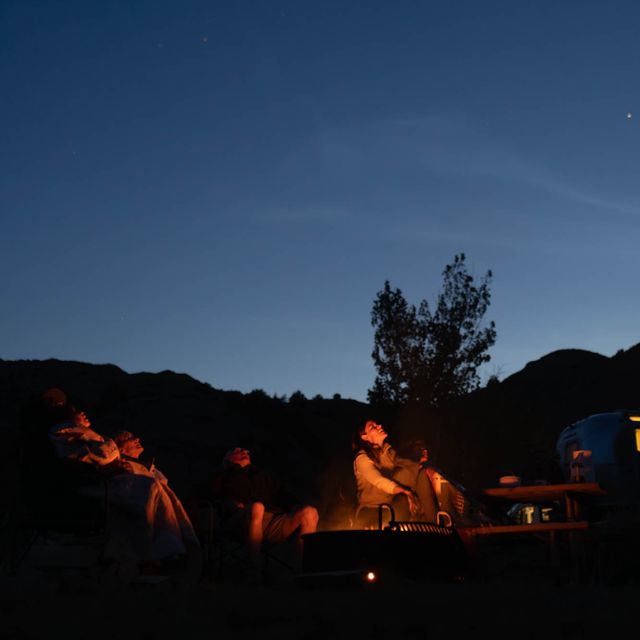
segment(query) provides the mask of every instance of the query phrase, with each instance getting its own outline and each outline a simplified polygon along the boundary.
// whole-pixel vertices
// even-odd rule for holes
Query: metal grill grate
[[[449,527],[444,527],[430,522],[414,521],[391,521],[387,528],[392,531],[409,532],[414,532],[433,533],[447,536],[453,534],[453,529]]]

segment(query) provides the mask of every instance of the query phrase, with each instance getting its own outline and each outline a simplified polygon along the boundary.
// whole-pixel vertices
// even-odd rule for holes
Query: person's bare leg
[[[260,565],[260,556],[263,537],[263,520],[265,509],[264,504],[258,502],[250,504],[247,510],[247,530],[246,535],[248,552],[252,563],[257,567]]]
[[[288,514],[283,524],[283,534],[286,539],[298,529],[296,540],[296,549],[299,562],[302,560],[303,544],[302,536],[308,533],[312,533],[316,531],[319,519],[318,512],[316,508],[309,506],[304,506],[299,510]]]

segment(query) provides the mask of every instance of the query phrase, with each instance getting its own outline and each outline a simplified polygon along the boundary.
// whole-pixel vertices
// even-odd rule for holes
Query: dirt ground
[[[466,638],[480,635],[493,638],[593,638],[612,637],[627,630],[635,621],[639,589],[635,586],[618,587],[566,586],[518,583],[411,584],[407,583],[369,589],[355,588],[310,590],[284,586],[258,587],[218,585],[211,589],[198,589],[185,607],[178,606],[172,593],[157,589],[126,589],[100,596],[86,592],[30,593],[28,597],[4,597],[0,603],[2,640],[64,637],[70,640],[128,638],[150,639],[181,638],[240,638],[244,637],[314,639],[369,638],[376,640],[399,638]]]
[[[390,575],[376,584],[313,586],[302,587],[288,570],[273,568],[269,585],[252,586],[230,580],[202,581],[183,601],[169,583],[125,585],[81,577],[54,579],[35,574],[0,579],[0,640],[31,640],[58,637],[74,640],[133,638],[144,640],[176,638],[196,639],[237,638],[328,640],[359,638],[377,640],[409,638],[467,638],[480,635],[491,638],[572,639],[615,637],[635,624],[640,585],[633,571],[615,571],[625,561],[618,557],[609,558],[609,570],[598,580],[588,576],[584,583],[571,583],[564,566],[550,563],[546,546],[510,545],[502,542],[479,549],[479,573],[454,583]]]

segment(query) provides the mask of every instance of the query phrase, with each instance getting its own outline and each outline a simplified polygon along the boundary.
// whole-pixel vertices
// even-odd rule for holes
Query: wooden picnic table
[[[524,485],[509,487],[495,487],[482,490],[482,494],[488,497],[501,499],[515,503],[520,502],[546,502],[559,501],[564,502],[566,521],[576,521],[580,519],[582,511],[581,506],[582,501],[590,496],[607,495],[606,491],[596,482],[588,482],[579,483],[574,483]]]
[[[569,545],[570,571],[570,580],[578,582],[583,579],[585,572],[585,561],[582,534],[589,529],[589,521],[582,519],[582,502],[592,496],[599,496],[608,494],[597,482],[589,483],[571,483],[524,485],[508,487],[504,486],[484,489],[481,493],[486,497],[498,499],[513,503],[544,503],[558,501],[563,503],[565,510],[565,519],[561,521],[551,521],[526,524],[491,524],[483,526],[466,528],[465,532],[470,538],[518,534],[548,534],[549,546],[552,558],[558,560],[556,534],[567,532]]]

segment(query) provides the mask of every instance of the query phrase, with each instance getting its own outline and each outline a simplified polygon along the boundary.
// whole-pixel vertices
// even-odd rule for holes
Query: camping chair
[[[54,565],[63,570],[67,562],[69,570],[76,564],[94,564],[101,559],[106,537],[109,512],[108,482],[87,465],[70,465],[52,458],[41,469],[45,473],[35,473],[33,464],[19,464],[8,521],[9,573],[15,575],[24,561],[42,568]],[[21,461],[25,458],[20,451]]]
[[[101,560],[107,529],[108,510],[107,483],[103,481],[101,489],[103,496],[79,500],[74,506],[78,508],[75,513],[68,511],[55,514],[48,510],[41,513],[36,510],[24,509],[14,514],[12,523],[10,551],[10,573],[15,575],[23,562],[28,561],[30,565],[46,566],[50,564],[64,566],[66,561],[70,566],[79,562],[93,564]]]
[[[450,514],[456,527],[468,526],[472,524],[480,525],[490,523],[490,519],[486,512],[486,506],[473,496],[460,484],[446,475],[437,467],[428,463],[424,468],[428,474],[435,491],[440,509]]]
[[[244,560],[246,554],[242,540],[232,538],[222,529],[223,515],[223,510],[220,502],[206,498],[196,497],[190,499],[187,506],[190,518],[203,549],[203,571],[206,578],[217,578],[229,567]]]
[[[249,557],[243,537],[224,527],[225,510],[221,501],[208,498],[194,497],[188,502],[188,511],[197,535],[202,545],[204,554],[203,567],[205,577],[222,579],[231,578],[239,574],[248,567]],[[293,574],[295,568],[274,548],[280,545],[270,543],[264,540],[261,548],[262,560],[262,573],[267,579],[272,572],[274,562]]]

